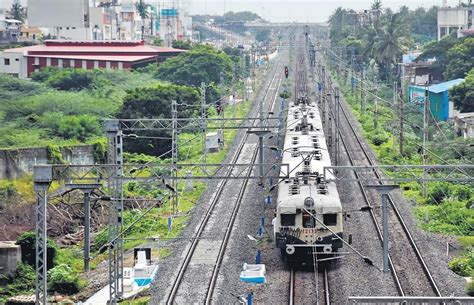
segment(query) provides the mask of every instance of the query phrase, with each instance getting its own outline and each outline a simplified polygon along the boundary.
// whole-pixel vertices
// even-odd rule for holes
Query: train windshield
[[[295,224],[295,214],[282,214],[280,215],[281,219],[281,226],[294,226]]]
[[[323,221],[326,226],[335,226],[337,223],[337,214],[324,214]]]
[[[315,220],[313,216],[309,213],[305,211],[303,211],[302,216],[303,228],[315,228]]]

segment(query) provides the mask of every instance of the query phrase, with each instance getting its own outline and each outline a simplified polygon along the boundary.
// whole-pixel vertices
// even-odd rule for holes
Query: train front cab
[[[314,210],[297,209],[294,211],[286,211],[283,209],[277,214],[275,238],[276,246],[281,249],[282,259],[286,261],[291,265],[313,265],[315,258],[313,255],[314,250],[318,253],[316,260],[327,260],[335,256],[337,251],[343,244],[341,239],[343,238],[342,227],[343,218],[341,213],[329,213],[319,214]],[[315,220],[313,216],[314,214],[324,225]]]

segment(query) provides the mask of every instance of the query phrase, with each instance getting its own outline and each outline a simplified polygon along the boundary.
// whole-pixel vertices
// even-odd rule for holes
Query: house
[[[428,82],[430,84],[434,83],[438,83],[442,81],[442,74],[437,70],[432,68],[432,64],[436,59],[432,59],[425,61],[421,62],[417,62],[416,58],[423,53],[419,50],[414,50],[410,51],[403,55],[402,59],[402,63],[398,64],[400,65],[402,90],[403,94],[407,93],[407,88],[411,85],[422,86]]]
[[[31,42],[36,43],[34,42],[39,42],[42,37],[42,32],[39,28],[35,27],[20,26],[20,33],[18,39],[19,42]]]
[[[428,96],[430,107],[431,112],[436,120],[441,121],[446,121],[454,116],[454,107],[452,101],[449,100],[449,89],[465,81],[461,78],[460,78],[425,87],[426,86],[414,86],[416,85],[409,86],[409,101],[413,103],[418,103],[422,105],[425,99],[426,91],[428,91]]]
[[[5,18],[4,16],[0,16],[0,41],[11,43],[9,42],[17,42],[20,34],[20,29],[22,22],[19,20]]]
[[[474,139],[474,112],[469,112],[471,113],[461,113],[457,114],[454,118],[455,126],[459,136],[461,136],[465,139],[469,138]]]
[[[144,42],[132,41],[81,41],[59,40],[46,40],[45,44],[25,47],[9,49],[0,52],[0,72],[9,74],[21,78],[29,78],[33,72],[38,71],[43,68],[53,66],[65,68],[70,67],[89,69],[101,68],[106,69],[134,69],[145,66],[151,63],[158,63],[164,61],[166,58],[178,55],[185,51],[178,49],[145,45]]]

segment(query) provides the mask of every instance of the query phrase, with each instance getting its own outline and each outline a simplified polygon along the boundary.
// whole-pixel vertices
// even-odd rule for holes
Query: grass
[[[400,185],[405,197],[417,203],[414,210],[420,227],[426,231],[457,236],[462,249],[461,255],[450,262],[449,267],[458,274],[464,276],[472,275],[474,268],[474,231],[472,225],[474,221],[474,209],[472,208],[474,200],[474,191],[471,185],[466,185],[447,182],[435,182],[427,183],[428,197],[423,197],[421,185],[417,182],[407,182]],[[379,102],[378,108],[379,116],[378,127],[375,128],[373,115],[374,103],[367,103],[367,113],[361,113],[360,95],[352,95],[351,89],[333,70],[336,82],[340,85],[341,91],[351,108],[352,112],[361,125],[363,134],[376,154],[380,164],[422,164],[422,158],[414,145],[410,146],[412,142],[419,141],[418,136],[411,126],[406,126],[406,138],[411,141],[405,144],[405,152],[402,156],[398,149],[398,138],[395,131],[390,127],[399,117],[389,102],[386,106]],[[429,149],[440,155],[446,156],[450,162],[463,162],[439,147],[433,142]],[[390,88],[382,88],[381,94],[386,100],[390,100]],[[416,114],[411,114],[411,120],[419,120]],[[449,146],[455,142],[453,138],[452,142],[447,141],[443,146]],[[437,159],[433,158],[432,163],[440,163]],[[432,137],[439,141],[440,135]],[[395,174],[387,171],[388,176]],[[454,134],[452,130],[448,131]]]

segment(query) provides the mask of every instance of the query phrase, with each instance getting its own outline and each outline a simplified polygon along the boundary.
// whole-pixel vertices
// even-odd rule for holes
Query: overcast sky
[[[351,8],[358,10],[370,7],[372,0],[188,0],[190,3],[190,10],[192,14],[222,14],[226,11],[238,11],[247,10],[254,11],[268,20],[276,22],[292,21],[305,22],[325,22],[333,11],[340,6],[347,8]],[[383,7],[389,7],[393,9],[397,9],[402,5],[406,5],[413,9],[421,6],[428,7],[435,5],[441,6],[443,0],[382,0]],[[448,0],[448,5],[455,6],[459,0]]]
[[[339,6],[359,10],[370,7],[373,0],[144,0],[147,2],[167,2],[171,4],[179,2],[189,4],[190,14],[222,14],[231,10],[236,11],[249,10],[257,13],[266,19],[271,21],[278,22],[296,21],[301,22],[325,22],[333,11]],[[397,9],[402,5],[406,5],[413,9],[421,6],[428,7],[435,5],[441,6],[443,0],[382,0],[383,7],[389,7],[393,9]],[[0,0],[0,8],[10,6],[13,0]],[[447,0],[448,5],[454,6],[460,1],[456,0]],[[26,0],[20,0],[21,4],[26,4]]]

